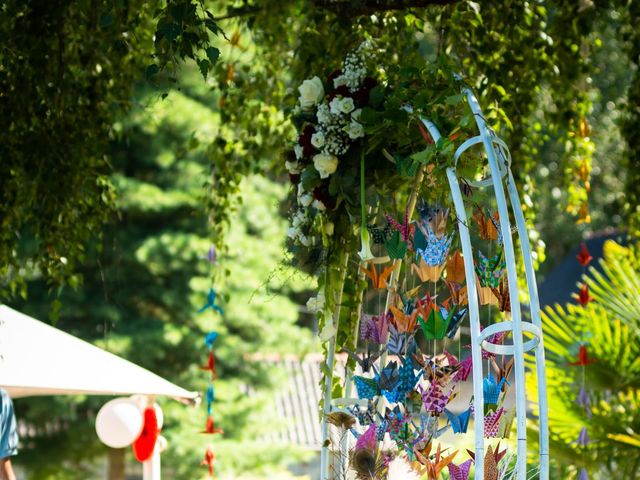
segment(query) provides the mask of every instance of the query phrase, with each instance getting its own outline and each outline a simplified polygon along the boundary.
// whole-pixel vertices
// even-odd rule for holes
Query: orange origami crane
[[[428,282],[426,281],[436,282],[438,281],[445,267],[445,264],[432,266],[428,265],[421,256],[419,266],[414,263],[412,266],[412,270],[416,273],[422,282]]]
[[[206,451],[204,459],[201,461],[201,465],[207,466],[208,468],[210,477],[213,477],[214,473],[214,468],[215,454],[211,446],[209,446]]]
[[[382,268],[382,272],[378,273],[373,262],[369,262],[367,269],[360,267],[360,270],[370,279],[372,284],[372,288],[376,289],[387,288],[387,280],[392,273],[396,265],[395,261],[389,266]]]
[[[389,308],[393,315],[393,322],[397,329],[399,333],[412,333],[416,330],[417,326],[417,321],[418,309],[414,309],[411,314],[405,314],[404,311],[392,305],[391,304]]]
[[[213,379],[217,379],[217,376],[215,363],[215,359],[214,355],[212,351],[210,351],[209,354],[207,364],[200,367],[201,370],[211,371]]]
[[[205,430],[204,430],[199,433],[208,434],[223,434],[224,432],[223,430],[215,427],[214,419],[210,416],[208,416],[206,421]]]
[[[432,446],[430,441],[427,446],[421,451],[414,447],[414,453],[418,462],[424,466],[419,472],[422,476],[426,474],[428,480],[438,480],[441,471],[451,463],[458,452],[457,450],[445,457],[442,457],[441,452],[441,445],[439,444],[436,452],[432,460],[430,453]]]
[[[499,215],[497,211],[491,216],[485,216],[484,212],[480,208],[473,214],[473,218],[478,225],[480,237],[485,240],[498,240],[498,231],[497,226],[499,223]]]

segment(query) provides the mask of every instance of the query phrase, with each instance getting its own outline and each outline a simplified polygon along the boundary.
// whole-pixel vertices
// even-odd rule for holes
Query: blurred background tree
[[[207,359],[203,338],[211,329],[221,333],[215,347],[219,379],[215,385],[214,419],[226,435],[214,439],[218,460],[216,467],[219,472],[267,471],[300,458],[295,448],[273,446],[266,450],[260,447],[259,439],[275,429],[287,427],[268,421],[269,393],[284,377],[249,357],[255,352],[302,353],[314,347],[311,330],[298,327],[297,295],[313,283],[282,263],[286,223],[278,213],[286,188],[261,175],[243,179],[244,204],[236,213],[229,235],[229,247],[215,266],[216,287],[226,314],[224,318],[210,313],[196,314],[197,309],[204,304],[211,280],[208,261],[202,259],[209,247],[206,211],[202,208],[203,186],[208,167],[207,142],[220,123],[209,99],[199,100],[197,91],[184,87],[181,92],[175,91],[163,102],[154,91],[143,90],[137,96],[141,104],[115,126],[119,139],[111,142],[112,173],[110,179],[118,193],[118,220],[106,227],[102,244],[90,245],[80,269],[85,284],[78,291],[66,290],[60,298],[63,305],[57,327],[95,343],[190,389],[205,391],[208,376],[197,367]],[[24,438],[18,462],[26,466],[30,479],[88,479],[108,449],[100,444],[94,430],[95,414],[106,398],[48,397],[15,401],[19,418],[26,420],[35,433]],[[166,422],[164,433],[169,441],[164,470],[167,478],[199,478],[205,471],[198,465],[209,438],[200,434],[206,418],[204,404],[196,411],[170,400],[163,400]],[[49,295],[44,278],[29,281],[29,301],[12,304],[37,318],[47,317]],[[184,71],[185,84],[199,71]],[[258,395],[246,396],[246,386],[250,386]]]

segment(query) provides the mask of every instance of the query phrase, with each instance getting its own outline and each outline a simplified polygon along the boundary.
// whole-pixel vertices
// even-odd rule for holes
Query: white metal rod
[[[515,374],[517,438],[516,480],[526,480],[526,457],[527,453],[526,438],[526,398],[524,368],[524,353],[521,323],[521,310],[519,298],[518,283],[513,242],[509,218],[509,214],[501,178],[501,174],[490,133],[487,127],[479,105],[473,93],[468,89],[464,89],[469,105],[476,119],[476,123],[483,138],[483,142],[487,155],[495,193],[500,219],[500,225],[503,241],[511,306],[511,312],[513,323],[514,366]]]
[[[545,358],[537,283],[532,260],[530,242],[520,200],[512,173],[509,171],[507,186],[518,231],[525,270],[526,279],[529,293],[530,311],[533,324],[539,327],[541,332],[535,354],[538,389],[539,431],[540,466],[539,479],[544,480],[549,480],[549,439],[548,412]]]
[[[143,471],[143,480],[161,480],[161,456],[159,447],[156,441],[156,445],[151,458],[142,463]]]
[[[464,204],[457,177],[454,169],[450,167],[446,171],[455,208],[465,268],[465,278],[467,287],[470,327],[472,339],[474,339],[471,343],[473,366],[473,381],[474,401],[475,465],[475,478],[484,479],[484,411],[482,354],[480,343],[476,341],[480,336],[479,304],[475,278],[475,272],[473,260],[473,253],[468,225],[468,221]]]

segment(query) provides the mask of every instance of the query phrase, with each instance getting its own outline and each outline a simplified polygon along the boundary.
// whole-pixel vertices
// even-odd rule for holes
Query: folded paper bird
[[[496,381],[496,380],[490,372],[483,380],[483,385],[484,403],[487,405],[495,405],[498,403],[500,395],[502,391],[503,386],[506,381],[506,378],[502,378],[500,381]]]
[[[210,349],[211,349],[214,343],[218,337],[220,335],[216,332],[214,331],[210,331],[205,337],[205,346]]]
[[[361,266],[360,269],[371,281],[372,289],[378,289],[387,288],[388,284],[387,283],[388,279],[391,275],[396,265],[395,260],[391,265],[382,268],[382,270],[379,274],[373,262],[369,262],[366,269]]]
[[[590,253],[585,242],[582,242],[580,251],[579,252],[576,258],[577,258],[578,262],[584,267],[586,267],[590,263],[593,258]]]
[[[596,360],[589,357],[586,345],[581,345],[578,352],[578,358],[576,362],[570,362],[569,365],[572,366],[586,366],[596,362]]]
[[[448,465],[450,480],[468,480],[469,478],[470,468],[472,463],[472,459],[468,459],[468,460],[459,465],[451,464]]]
[[[208,416],[206,422],[205,429],[199,433],[206,434],[212,434],[210,435],[219,434],[223,434],[224,432],[223,430],[215,427],[215,424],[212,416]]]
[[[459,414],[455,414],[445,408],[444,411],[451,425],[453,432],[457,434],[462,432],[462,434],[466,433],[468,428],[469,422],[471,415],[471,406],[464,411]]]
[[[199,366],[201,370],[209,371],[212,373],[212,377],[213,379],[217,379],[216,367],[215,361],[215,357],[213,351],[210,351],[208,356],[208,360],[206,365]]]
[[[505,408],[501,407],[495,411],[491,411],[485,415],[484,420],[484,438],[495,438],[499,437],[500,431],[500,422],[501,418],[504,413],[504,409]]]
[[[196,312],[201,313],[208,309],[214,310],[218,312],[222,315],[224,315],[224,311],[220,306],[216,304],[216,293],[214,289],[210,288],[207,298],[207,303]]]
[[[361,318],[360,335],[361,339],[380,345],[386,343],[388,337],[390,320],[393,318],[390,312],[384,313],[377,316],[362,314]]]
[[[426,475],[427,480],[436,480],[440,477],[440,472],[451,463],[458,452],[457,450],[446,457],[442,455],[441,445],[439,445],[435,455],[431,456],[430,454],[432,446],[431,442],[421,451],[414,449],[414,453],[418,462],[426,468],[421,469],[420,474],[422,475]]]
[[[215,455],[211,446],[209,446],[206,451],[204,459],[201,461],[201,465],[206,466],[208,467],[209,475],[212,478],[214,474],[214,467]]]

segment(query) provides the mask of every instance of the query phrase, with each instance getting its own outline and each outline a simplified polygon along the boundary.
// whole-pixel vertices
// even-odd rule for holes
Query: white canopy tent
[[[184,389],[139,366],[53,327],[0,304],[0,387],[4,388],[12,398],[45,395],[123,395],[166,396],[188,404],[198,403],[199,394]],[[160,480],[160,451],[157,447],[151,459],[143,463],[143,479]]]
[[[195,403],[199,396],[198,392],[190,392],[139,366],[42,322],[2,305],[0,309],[0,385],[14,398],[42,395],[86,394],[91,395],[128,395],[167,396],[186,403]]]

